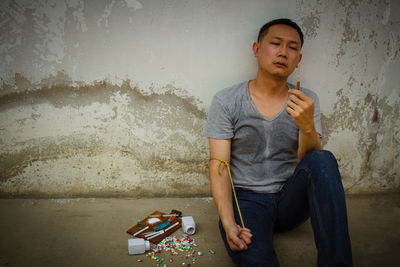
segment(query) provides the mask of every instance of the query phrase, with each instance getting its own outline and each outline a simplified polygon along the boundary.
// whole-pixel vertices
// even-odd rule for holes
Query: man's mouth
[[[282,62],[274,62],[273,64],[280,67],[287,67],[287,64]]]

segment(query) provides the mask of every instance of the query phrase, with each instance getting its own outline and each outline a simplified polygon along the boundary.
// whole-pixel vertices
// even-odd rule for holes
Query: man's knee
[[[315,150],[306,154],[304,159],[308,162],[310,172],[310,176],[314,182],[315,185],[321,186],[330,184],[331,185],[341,185],[341,177],[337,161],[333,154],[329,151],[325,150]]]
[[[307,153],[302,160],[307,160],[311,162],[313,166],[314,165],[320,168],[328,167],[329,168],[337,168],[337,161],[333,153],[327,150],[314,150]]]

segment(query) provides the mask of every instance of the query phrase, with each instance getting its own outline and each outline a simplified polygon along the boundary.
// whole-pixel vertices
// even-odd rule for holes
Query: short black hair
[[[269,28],[274,25],[278,25],[281,24],[289,26],[295,29],[298,33],[300,37],[301,43],[301,47],[302,47],[304,42],[304,38],[303,33],[300,27],[296,23],[289,19],[285,18],[279,18],[281,19],[277,19],[270,21],[261,27],[259,32],[257,41],[260,42],[267,33]]]

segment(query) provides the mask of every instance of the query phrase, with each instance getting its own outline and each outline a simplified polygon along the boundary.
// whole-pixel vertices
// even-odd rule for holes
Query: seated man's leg
[[[350,240],[348,230],[345,197],[340,175],[335,157],[328,151],[321,150],[308,153],[299,163],[293,175],[287,182],[282,189],[279,197],[276,227],[276,230],[281,231],[288,230],[304,222],[310,214],[316,244],[318,251],[318,266],[352,266],[352,256]]]
[[[253,235],[252,239],[252,243],[248,246],[248,250],[239,252],[231,251],[226,241],[226,236],[220,221],[219,227],[220,226],[221,235],[225,243],[228,253],[237,266],[279,266],[273,246],[273,232],[276,210],[276,203],[275,196],[271,194],[259,194],[249,191],[240,190],[237,193],[238,200],[245,226],[245,227],[250,229]],[[234,207],[236,223],[241,226],[240,219],[234,202]]]

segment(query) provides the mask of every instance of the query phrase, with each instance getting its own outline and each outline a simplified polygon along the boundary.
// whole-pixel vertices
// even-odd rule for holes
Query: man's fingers
[[[226,234],[226,239],[230,248],[234,251],[240,251],[247,250],[248,246],[247,245],[251,243],[252,234],[251,233],[250,229],[246,228],[242,228],[238,225],[230,225],[232,226],[225,228]]]
[[[241,239],[235,236],[228,239],[228,243],[230,247],[233,251],[246,250],[247,250],[247,246],[245,242]]]
[[[240,234],[240,236],[239,236],[247,245],[251,244],[251,239],[253,235],[251,233],[250,229],[246,228],[242,228]]]
[[[286,111],[290,114],[288,115],[294,116],[298,115],[303,109],[298,105],[297,105],[294,103],[290,101],[288,101]]]
[[[250,232],[252,231],[248,228],[240,228],[241,231]]]
[[[247,232],[244,232],[240,234],[240,237],[245,236],[243,237],[251,238],[254,236],[252,234]]]
[[[241,234],[248,236],[251,238],[253,235],[251,234],[251,230],[247,228],[241,228]]]
[[[312,99],[302,99],[294,95],[292,95],[289,97],[288,104],[289,106],[289,103],[294,104],[304,109],[305,109],[310,105],[312,104]]]
[[[300,107],[305,108],[307,107],[308,103],[306,101],[299,98],[295,96],[291,95],[289,98],[288,103],[292,103]]]
[[[240,236],[241,240],[243,240],[246,244],[247,245],[251,244],[251,239],[252,235],[250,234],[246,234],[242,233]]]
[[[289,100],[287,103],[287,106],[293,110],[295,110],[297,107],[297,105],[293,102]]]
[[[303,92],[299,90],[296,90],[292,89],[288,91],[290,95],[289,99],[293,99],[295,101],[293,102],[299,103],[303,102],[309,105],[312,104],[313,104],[314,100],[310,97],[308,96]]]
[[[246,228],[247,229],[240,228],[237,224],[236,227],[230,228],[227,232],[226,237],[230,248],[234,251],[248,250],[247,249],[247,244],[249,244],[248,241],[250,241],[249,235],[251,235],[251,234],[250,230]]]
[[[306,94],[300,90],[293,89],[289,89],[288,92],[289,93],[298,97],[298,98],[303,99],[308,98]]]

